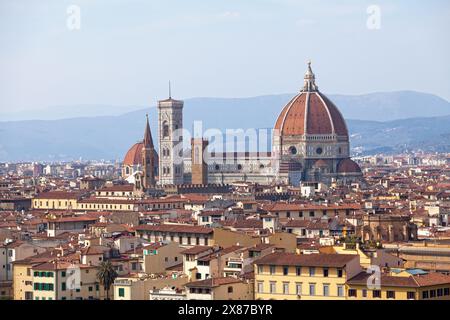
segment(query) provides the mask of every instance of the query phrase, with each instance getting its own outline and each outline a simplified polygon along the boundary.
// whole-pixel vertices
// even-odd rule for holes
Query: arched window
[[[166,120],[165,122],[164,120],[163,125],[163,137],[168,137],[169,135],[169,126]]]

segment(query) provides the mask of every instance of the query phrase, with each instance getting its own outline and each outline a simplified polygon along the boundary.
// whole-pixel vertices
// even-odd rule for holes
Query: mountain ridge
[[[5,121],[0,122],[0,161],[29,161],[38,160],[43,161],[72,160],[81,157],[85,159],[122,159],[129,147],[134,143],[142,139],[145,123],[145,114],[148,113],[155,145],[157,145],[157,109],[152,107],[132,111],[119,115],[88,117],[78,117],[55,120],[39,120]],[[423,148],[430,151],[450,151],[450,106],[448,102],[438,105],[433,112],[427,109],[425,116],[383,121],[372,119],[349,119],[341,102],[339,97],[331,99],[343,113],[348,125],[352,150],[353,154],[368,154],[383,150],[383,152],[400,152],[405,150]],[[228,129],[246,129],[250,128],[271,129],[282,108],[292,96],[288,94],[240,98],[196,98],[185,100],[184,119],[185,128],[190,130],[194,121],[202,120],[203,131],[209,128]],[[389,103],[382,102],[379,97],[375,101],[381,110],[389,107]],[[436,116],[429,116],[435,112],[443,112],[449,109],[447,114]],[[370,109],[373,101],[363,105]],[[410,105],[402,106],[401,109],[408,109]],[[418,100],[421,104],[426,96]],[[409,93],[402,92],[399,97]],[[405,102],[414,98],[407,97]],[[358,101],[356,106],[365,102]]]

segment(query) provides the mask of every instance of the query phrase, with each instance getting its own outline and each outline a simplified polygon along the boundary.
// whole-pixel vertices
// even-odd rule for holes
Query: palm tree
[[[106,292],[106,299],[109,300],[109,291],[111,286],[118,275],[110,261],[109,260],[107,261],[103,261],[99,266],[99,270],[97,274],[97,279],[99,280],[100,284],[102,284]]]

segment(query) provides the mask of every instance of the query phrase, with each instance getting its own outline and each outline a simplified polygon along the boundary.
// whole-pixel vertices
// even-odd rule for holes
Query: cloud
[[[231,18],[236,18],[240,17],[240,12],[227,11],[221,14],[222,17]]]

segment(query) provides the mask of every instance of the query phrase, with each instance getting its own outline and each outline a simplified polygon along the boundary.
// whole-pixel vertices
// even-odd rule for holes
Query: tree
[[[107,261],[103,261],[99,266],[99,270],[97,274],[97,278],[106,291],[106,299],[110,300],[109,299],[109,291],[111,286],[114,282],[118,275],[110,261],[109,260]]]

